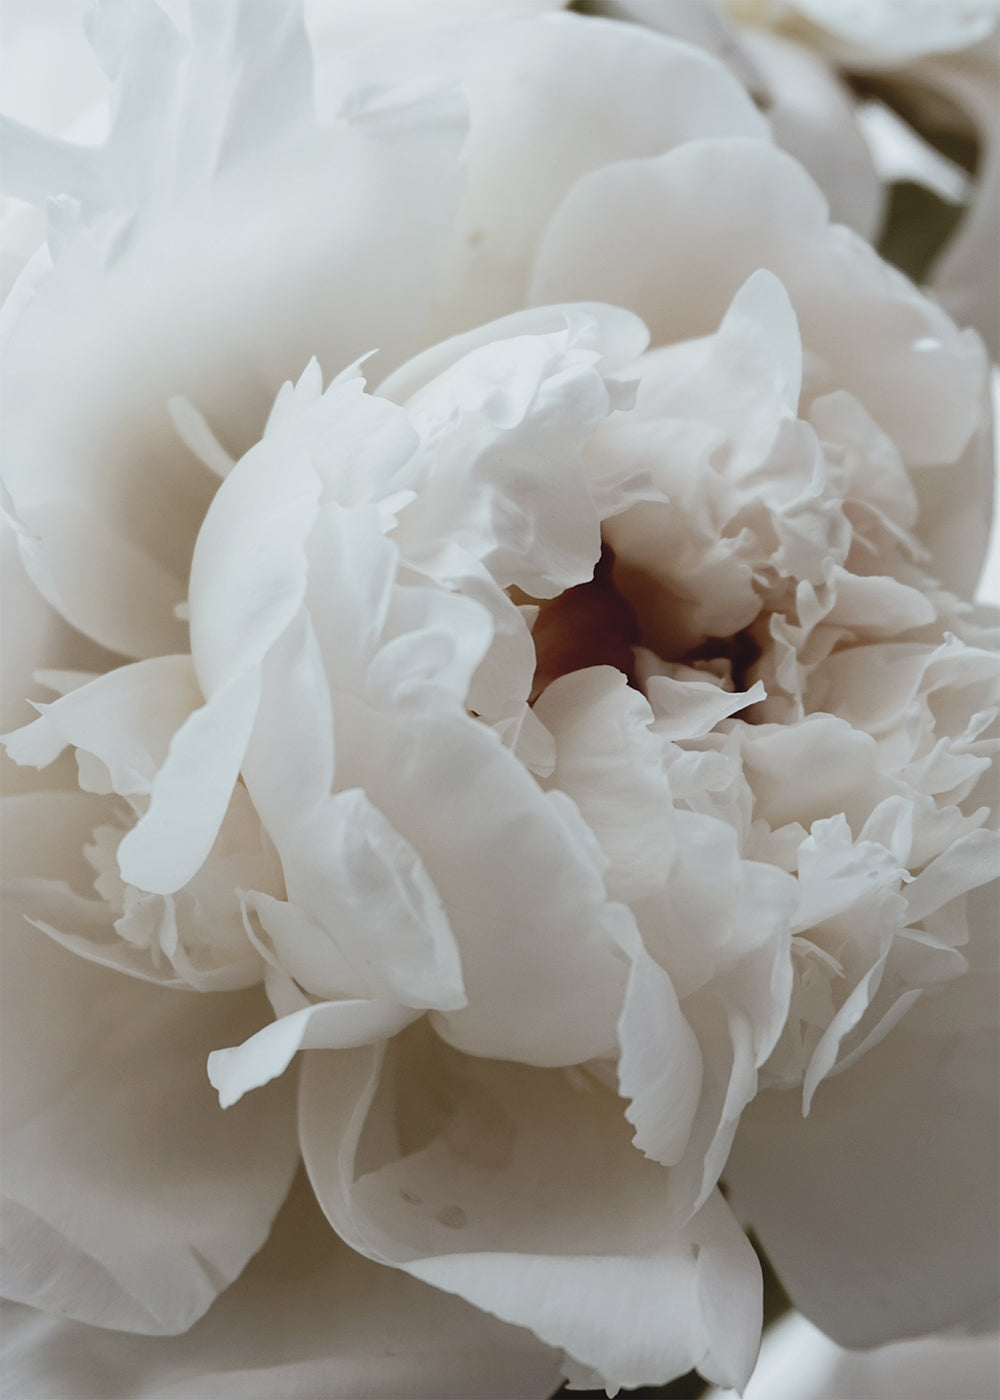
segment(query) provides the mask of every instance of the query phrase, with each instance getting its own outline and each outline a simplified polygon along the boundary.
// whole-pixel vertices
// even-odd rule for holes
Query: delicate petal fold
[[[335,1228],[354,1247],[468,1299],[510,1322],[526,1321],[543,1340],[563,1348],[614,1386],[668,1379],[695,1365],[711,1378],[742,1385],[755,1355],[760,1283],[753,1254],[718,1195],[683,1228],[673,1224],[665,1202],[665,1176],[633,1150],[617,1099],[597,1083],[555,1072],[490,1063],[415,1040],[404,1060],[401,1049],[388,1051],[394,1075],[379,1088],[379,1055],[359,1049],[351,1062],[315,1054],[304,1065],[301,1107],[302,1146],[313,1187]],[[420,1064],[435,1067],[439,1095],[421,1105]],[[376,1160],[363,1168],[367,1130]]]
[[[416,1013],[390,1002],[344,1000],[314,1004],[275,1020],[237,1047],[213,1050],[208,1059],[209,1080],[218,1091],[221,1107],[229,1108],[251,1089],[256,1089],[281,1075],[300,1049],[320,1048],[341,1050],[382,1041],[399,1031],[414,1018]]]
[[[100,760],[107,769],[111,788],[121,795],[148,793],[174,733],[202,701],[189,656],[166,656],[119,668],[71,691],[50,705],[40,706],[42,718],[5,739],[6,752],[18,763],[43,767],[50,763],[69,744]]]
[[[431,1014],[446,1040],[473,1053],[541,1064],[572,1064],[612,1050],[627,965],[616,940],[627,910],[608,903],[598,868],[576,829],[493,733],[474,720],[449,715],[358,711],[343,738],[353,757],[342,778],[350,784],[358,755],[378,753],[381,761],[364,773],[367,795],[400,835],[417,850],[448,915],[460,955],[468,1007]]]
[[[5,923],[3,1045],[5,1071],[4,1192],[11,1219],[3,1281],[10,1296],[62,1315],[125,1331],[164,1333],[184,1332],[234,1278],[263,1242],[290,1182],[297,1159],[289,1085],[256,1096],[234,1114],[222,1116],[204,1076],[205,1059],[212,1046],[250,1031],[261,1014],[259,993],[206,997],[151,986],[76,958],[20,919],[16,909]],[[14,822],[5,833],[5,863],[10,873],[38,871],[39,853],[18,848],[29,827]],[[59,826],[51,820],[46,860],[64,872]]]

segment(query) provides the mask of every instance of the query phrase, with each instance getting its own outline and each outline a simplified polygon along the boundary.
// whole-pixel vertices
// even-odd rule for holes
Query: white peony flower
[[[307,36],[296,5],[196,4],[175,24],[150,0],[108,1],[91,34],[119,93],[106,145],[80,152],[12,128],[14,195],[54,194],[48,234],[8,301],[4,371],[7,514],[35,601],[13,672],[56,695],[5,737],[18,788],[6,798],[8,1154],[11,1350],[22,1393],[135,1395],[548,1394],[558,1384],[658,1384],[694,1367],[718,1386],[746,1384],[760,1335],[760,1270],[742,1226],[755,1228],[798,1306],[841,1342],[860,1345],[982,1321],[997,1286],[986,1218],[996,1199],[987,1038],[995,1005],[996,940],[982,892],[997,871],[987,792],[998,702],[996,663],[968,602],[984,549],[992,445],[983,348],[840,225],[801,166],[778,149],[741,86],[705,54],[629,25],[501,9],[407,28],[405,45],[353,19]],[[394,1341],[369,1314],[425,1316],[432,1333]],[[256,1334],[271,1306],[296,1320],[284,1338]],[[94,1340],[94,1326],[145,1336]],[[927,1112],[948,1128],[926,1141]]]

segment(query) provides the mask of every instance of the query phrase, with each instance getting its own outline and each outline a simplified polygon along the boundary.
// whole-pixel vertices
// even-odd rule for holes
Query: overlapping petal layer
[[[25,566],[47,601],[100,647],[42,656],[56,699],[6,741],[16,762],[42,768],[73,748],[79,789],[13,799],[13,876],[15,1034],[35,1068],[21,1076],[12,1154],[20,1296],[35,1306],[132,1331],[189,1326],[262,1243],[297,1158],[289,1104],[303,1050],[298,1139],[324,1215],[350,1248],[384,1266],[393,1307],[426,1298],[405,1273],[541,1339],[482,1321],[454,1365],[424,1347],[412,1394],[451,1393],[504,1348],[522,1394],[554,1385],[553,1347],[571,1380],[620,1386],[664,1381],[694,1366],[718,1385],[746,1382],[760,1333],[759,1271],[740,1223],[756,1227],[800,1305],[845,1340],[874,1341],[977,1318],[996,1282],[971,1237],[990,1197],[991,1127],[980,1109],[982,977],[996,970],[982,891],[996,869],[984,800],[998,702],[988,638],[956,595],[978,571],[988,433],[981,348],[843,227],[722,67],[644,31],[568,16],[450,21],[405,52],[393,42],[350,51],[377,87],[350,96],[335,62],[320,79],[337,120],[313,122],[303,38],[291,9],[220,4],[198,11],[190,45],[146,2],[106,8],[97,39],[125,94],[107,146],[78,165],[90,195],[24,277],[10,310],[10,513]],[[294,1353],[262,1345],[226,1375],[211,1330],[193,1331],[188,1369],[165,1379],[168,1352],[129,1350],[112,1384],[152,1366],[143,1394],[195,1394],[197,1365],[219,1396],[261,1386],[261,1367],[295,1395],[329,1374],[311,1303]],[[219,1334],[259,1315],[268,1262],[217,1307]],[[21,985],[49,987],[61,1011],[47,1038]],[[383,1357],[322,1387],[393,1385]],[[916,1124],[929,1104],[954,1130],[925,1151]],[[309,1273],[322,1300],[341,1297],[327,1256]],[[124,122],[141,82],[157,97],[134,130]],[[925,1164],[887,1212],[902,1160]],[[944,1186],[965,1146],[960,1211]],[[819,1190],[837,1203],[837,1241],[816,1205]],[[450,1335],[464,1303],[429,1312]],[[131,1234],[111,1222],[118,1193],[127,1198]],[[358,360],[378,348],[372,395]],[[392,86],[419,64],[423,88]],[[928,1072],[907,1084],[909,1049]]]

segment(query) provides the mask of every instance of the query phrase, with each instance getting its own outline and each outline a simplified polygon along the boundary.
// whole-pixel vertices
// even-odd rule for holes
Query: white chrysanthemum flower
[[[11,1291],[33,1307],[132,1332],[183,1332],[236,1275],[267,1234],[300,1150],[323,1214],[350,1248],[516,1326],[475,1334],[459,1387],[484,1387],[493,1354],[518,1355],[517,1393],[545,1395],[561,1371],[580,1385],[660,1382],[695,1366],[718,1385],[744,1384],[760,1337],[759,1268],[738,1220],[757,1227],[799,1301],[840,1337],[882,1338],[974,1319],[990,1294],[979,1254],[934,1306],[891,1287],[907,1260],[891,1231],[852,1241],[836,1270],[813,1256],[808,1172],[786,1204],[761,1167],[793,1141],[808,1158],[864,1074],[901,1118],[889,1148],[911,1143],[913,1093],[892,1072],[902,1044],[918,1044],[928,1104],[957,1057],[973,1055],[961,1129],[988,1134],[972,1043],[994,939],[971,905],[996,868],[982,792],[997,709],[995,663],[961,595],[976,581],[990,440],[982,348],[839,226],[800,166],[775,148],[741,88],[704,55],[632,28],[565,16],[450,18],[448,56],[427,47],[423,87],[367,89],[319,125],[308,104],[310,51],[293,6],[192,5],[186,42],[155,5],[104,5],[94,37],[122,92],[108,145],[78,160],[21,132],[22,163],[76,183],[10,300],[6,358],[9,518],[33,586],[88,642],[70,653],[57,632],[37,678],[58,696],[5,741],[16,763],[63,776],[7,799],[17,985],[51,987],[72,1012],[23,1078],[7,1176],[17,1224]],[[888,1213],[911,1226],[950,1157],[945,1141]],[[401,54],[366,38],[358,52],[367,77],[400,78]],[[878,1308],[854,1302],[849,1251],[878,1283]],[[988,1153],[966,1172],[969,1211],[989,1200]],[[927,1247],[928,1267],[969,1240],[944,1226]],[[318,1383],[313,1342],[304,1348],[288,1390]],[[192,1344],[188,1389],[219,1365]],[[24,1010],[10,1021],[20,1055],[34,1041]],[[767,1131],[795,1103],[797,1139]],[[528,104],[523,126],[506,120],[513,86]],[[857,1189],[886,1209],[886,1190],[869,1175]],[[60,1155],[69,1112],[80,1151]]]

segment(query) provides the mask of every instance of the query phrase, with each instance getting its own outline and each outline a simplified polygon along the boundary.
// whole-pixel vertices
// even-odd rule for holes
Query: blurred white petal
[[[755,1373],[743,1393],[743,1400],[938,1400],[945,1395],[991,1400],[1000,1393],[1000,1339],[993,1335],[971,1339],[938,1336],[894,1344],[866,1352],[851,1352],[839,1347],[802,1316],[791,1313],[766,1333]],[[733,1400],[734,1391],[711,1390],[707,1400]]]

